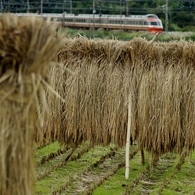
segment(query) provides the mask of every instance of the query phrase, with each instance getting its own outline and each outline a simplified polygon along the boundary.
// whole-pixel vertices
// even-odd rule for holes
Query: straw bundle
[[[47,102],[45,92],[44,77],[46,77],[48,66],[57,49],[60,41],[54,37],[54,29],[47,23],[40,19],[37,19],[33,17],[25,18],[20,18],[6,14],[2,16],[0,23],[0,109],[0,181],[0,195],[30,195],[32,191],[32,186],[35,174],[34,173],[33,150],[34,146],[33,143],[35,139],[35,126],[40,127],[43,123],[44,115],[47,109]],[[38,133],[41,138],[43,133]]]
[[[175,41],[168,43],[159,43],[139,38],[136,38],[129,42],[116,41],[112,40],[90,40],[83,37],[72,39],[66,39],[57,56],[57,60],[75,73],[71,74],[65,73],[61,81],[56,81],[63,84],[63,90],[59,89],[60,93],[65,100],[61,123],[60,137],[60,141],[64,143],[71,143],[80,144],[82,141],[89,140],[94,144],[102,144],[106,145],[111,142],[115,142],[120,146],[124,146],[126,141],[127,115],[127,104],[130,91],[132,98],[131,114],[132,118],[131,127],[131,136],[138,141],[140,148],[144,148],[156,156],[169,151],[181,152],[185,148],[192,150],[195,145],[194,132],[194,123],[193,118],[195,113],[194,80],[194,48],[195,46],[193,42],[179,41]]]

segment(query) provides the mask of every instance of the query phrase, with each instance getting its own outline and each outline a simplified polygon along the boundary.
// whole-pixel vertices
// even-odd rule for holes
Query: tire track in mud
[[[59,156],[65,153],[72,148],[66,146],[63,148],[58,149],[56,152],[53,152],[46,156],[43,156],[40,161],[40,162],[37,163],[38,167],[40,165],[42,165],[48,161],[49,161],[57,157],[58,156]]]
[[[52,172],[64,166],[70,161],[74,161],[82,157],[83,154],[87,152],[91,149],[91,145],[87,144],[84,146],[75,148],[75,149],[66,147],[63,149],[58,149],[58,151],[50,154],[47,156],[42,158],[40,163],[36,164],[38,165],[37,170],[37,180],[40,180],[47,176]],[[44,158],[44,162],[43,160]]]
[[[185,160],[186,152],[182,153],[180,157],[180,162],[176,163],[178,158],[176,154],[170,153],[161,156],[153,167],[149,165],[146,168],[143,172],[139,174],[133,182],[126,188],[126,192],[122,194],[125,195],[148,195],[152,193],[153,194],[160,195],[170,181],[173,176],[181,169],[181,167],[185,161]],[[170,174],[166,174],[169,170]]]
[[[67,182],[58,189],[52,192],[52,195],[64,195],[62,194],[71,195],[91,195],[94,190],[95,189],[99,186],[107,179],[116,173],[120,168],[125,166],[124,149],[112,149],[109,153],[103,156],[96,162],[85,168],[82,172],[78,173]],[[137,154],[138,150],[139,149],[135,149],[130,155],[130,159],[131,159]]]
[[[173,172],[162,182],[161,183],[159,189],[158,189],[156,194],[159,195],[160,195],[163,190],[164,190],[166,186],[171,180],[176,173],[180,171],[182,166],[185,162],[185,159],[187,155],[187,152],[184,150],[180,157],[179,161],[174,168]]]

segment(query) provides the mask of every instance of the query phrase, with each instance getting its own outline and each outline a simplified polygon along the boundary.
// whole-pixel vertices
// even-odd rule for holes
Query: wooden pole
[[[94,27],[95,23],[94,25],[95,19],[95,12],[96,14],[95,7],[95,0],[93,0],[93,31],[95,29]]]
[[[129,160],[130,146],[130,136],[131,120],[131,111],[132,103],[131,92],[129,96],[128,112],[128,121],[127,132],[126,147],[126,167],[125,178],[128,179],[129,179],[129,168],[130,168],[129,164]]]
[[[43,0],[41,0],[41,9],[40,13],[41,11],[41,17],[43,13]]]
[[[3,13],[3,9],[2,0],[0,0],[0,12]]]
[[[167,34],[168,30],[168,0],[166,0],[165,11],[165,31]]]
[[[70,0],[70,14],[72,14],[72,0]]]
[[[29,13],[29,8],[30,10],[29,4],[29,0],[27,0],[27,13]]]

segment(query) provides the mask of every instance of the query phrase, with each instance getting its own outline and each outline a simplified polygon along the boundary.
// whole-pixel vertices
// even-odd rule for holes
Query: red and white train
[[[89,29],[91,28],[96,29],[100,28],[107,29],[117,29],[131,31],[139,31],[158,32],[162,32],[163,30],[163,26],[161,21],[158,17],[158,16],[154,14],[140,15],[132,15],[128,16],[122,15],[107,15],[101,14],[103,15],[95,14],[79,14],[79,15],[63,13],[63,14],[28,14],[30,15],[34,15],[45,18],[51,18],[51,20],[59,23],[63,26],[65,27],[76,28],[82,28]],[[27,15],[25,14],[16,14],[19,15]]]

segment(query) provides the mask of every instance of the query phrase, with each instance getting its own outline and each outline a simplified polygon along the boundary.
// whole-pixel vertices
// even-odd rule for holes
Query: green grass
[[[104,30],[106,29],[91,30],[75,29],[63,28],[63,32],[68,36],[73,37],[77,37],[84,36],[90,38],[112,39],[117,40],[129,41],[134,38],[136,37],[140,37],[150,40],[154,37],[154,34],[153,33],[145,32],[137,31],[139,32],[132,32],[134,31],[127,32],[119,30]],[[162,32],[156,39],[156,41],[159,41],[168,42],[172,40],[178,40],[182,39],[191,40],[195,40],[195,36],[193,32],[172,32],[166,33]]]
[[[103,183],[104,184],[97,188],[96,188],[94,192],[93,191],[93,195],[108,195],[112,194],[115,195],[120,195],[123,190],[124,192],[124,187],[122,186],[126,186],[128,181],[126,180],[124,180],[124,172],[125,172],[124,168],[120,168],[122,169],[119,169],[115,175],[108,180]]]
[[[159,194],[164,195],[173,195],[180,194],[193,195],[195,191],[195,153],[193,152],[191,156],[185,158],[185,162],[182,166],[180,170],[173,175],[176,166],[180,160],[180,156],[177,154],[170,153],[163,156],[161,161],[166,163],[162,164],[162,166],[164,171],[161,175],[155,174],[159,172],[154,169],[156,168],[150,170],[135,186],[132,193],[134,195],[138,194],[142,194],[145,187],[149,190],[151,195],[155,195],[160,188],[163,183],[168,179],[169,181],[164,187],[162,192]],[[34,194],[39,195],[47,195],[54,191],[58,189],[63,185],[70,179],[75,177],[82,179],[76,176],[82,176],[83,170],[99,160],[103,156],[110,152],[110,147],[96,146],[85,153],[78,159],[74,161],[67,162],[66,165],[52,171],[49,175],[38,181],[36,183],[34,190]],[[93,195],[120,195],[125,192],[127,187],[131,186],[134,181],[143,173],[150,162],[150,155],[145,151],[145,156],[146,164],[144,165],[141,164],[141,154],[139,151],[130,161],[130,175],[129,180],[125,179],[125,167],[120,168],[116,173],[108,178],[99,186],[93,191]],[[44,156],[57,151],[60,147],[59,143],[55,142],[47,146],[36,151],[35,155],[37,160],[39,160]],[[37,171],[43,171],[49,169],[57,163],[63,162],[66,154],[61,154],[61,155],[47,162],[37,167]],[[125,158],[125,153],[124,149],[120,149],[118,152],[118,156],[123,158],[121,158],[121,163]],[[151,181],[155,183],[154,186],[148,186],[144,184],[141,180],[145,180]],[[87,145],[83,144],[74,152],[74,156]],[[97,167],[93,167],[93,171],[97,173],[102,170]],[[74,182],[69,185],[69,189],[74,189]],[[166,164],[167,158],[170,165]]]
[[[53,142],[55,143],[52,143],[40,149],[35,152],[35,158],[36,162],[38,162],[45,156],[49,155],[51,153],[56,152],[59,148],[60,150],[60,144],[57,142]]]
[[[163,195],[178,195],[178,192],[177,192],[173,190],[166,189],[160,194]]]
[[[194,167],[195,161],[195,152],[194,154],[193,152],[191,157],[187,157],[185,162],[182,166],[180,171],[177,172],[173,177],[168,185],[166,186],[166,190],[163,191],[162,195],[166,194],[166,191],[167,190],[174,190],[181,194],[191,194],[193,195],[195,191],[195,165]]]
[[[111,177],[107,180],[101,185],[94,190],[93,195],[109,195],[111,194],[116,195],[120,195],[121,193],[121,192],[125,191],[125,187],[127,186],[146,168],[148,164],[146,163],[145,165],[141,165],[141,154],[139,151],[132,160],[131,158],[130,165],[130,171],[129,180],[125,179],[125,167],[119,169],[116,173],[116,174]]]
[[[86,167],[100,159],[101,156],[104,155],[110,151],[109,148],[105,148],[101,146],[97,146],[93,148],[88,151],[90,152],[85,153],[81,158],[75,161],[71,161],[69,162],[64,166],[56,170],[51,173],[46,177],[45,177],[39,181],[36,182],[35,189],[35,194],[42,195],[46,194],[50,194],[53,190],[59,189],[59,187],[65,183],[69,178],[75,175],[80,172]],[[56,160],[52,160],[48,162],[47,162],[43,165],[42,166],[42,171],[46,170],[56,164]],[[58,157],[58,163],[63,161],[63,155],[62,155]],[[41,170],[39,166],[37,170]],[[58,148],[56,145],[56,149]],[[54,150],[53,146],[52,149]],[[74,153],[77,154],[77,152]]]

